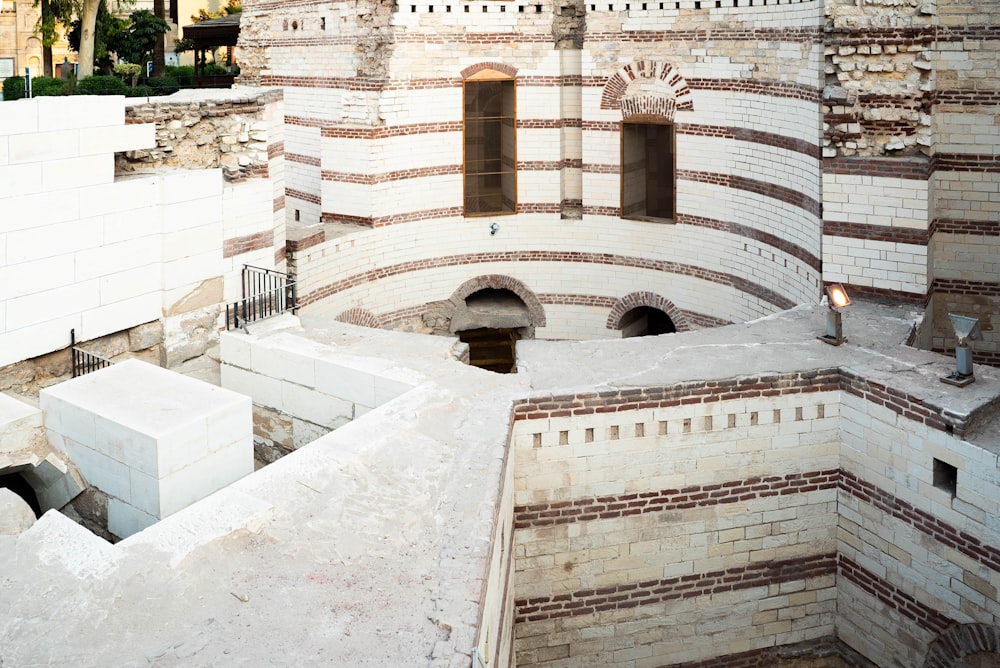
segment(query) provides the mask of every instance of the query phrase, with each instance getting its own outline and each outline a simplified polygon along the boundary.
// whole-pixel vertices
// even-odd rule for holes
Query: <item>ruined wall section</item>
[[[208,204],[209,209],[221,205],[222,238],[204,240],[219,246],[212,252],[220,259],[219,274],[175,295],[173,301],[164,304],[163,314],[168,353],[165,361],[169,366],[203,353],[217,338],[217,323],[224,303],[242,299],[241,269],[245,265],[283,270],[285,265],[283,99],[280,91],[243,88],[233,91],[190,92],[167,98],[155,98],[127,107],[127,123],[148,123],[156,126],[156,147],[120,153],[116,156],[116,169],[121,174],[154,172],[175,169],[221,169],[221,202]],[[206,255],[203,262],[213,261]]]
[[[321,151],[321,128],[336,127],[360,131],[380,124],[378,109],[378,91],[382,88],[392,47],[392,34],[388,27],[392,3],[382,1],[304,2],[248,2],[244,7],[239,47],[241,55],[241,84],[282,87],[285,98],[285,159],[288,176],[286,191],[289,221],[310,224],[319,223],[321,216],[321,172],[339,170],[339,157]]]
[[[1000,61],[997,30],[1000,2],[899,2],[876,0],[863,3],[839,2],[827,3],[826,86],[824,93],[824,281],[847,283],[854,294],[927,306],[933,328],[931,348],[951,352],[955,341],[946,313],[953,312],[982,318],[987,340],[979,344],[978,361],[1000,364],[1000,336],[994,323],[1000,292],[997,281],[1000,231],[995,222],[1000,214],[1000,168],[996,158],[1000,135],[996,121],[1000,94],[994,74]]]
[[[930,244],[934,262],[930,296],[930,313],[934,328],[932,349],[951,353],[956,342],[947,315],[948,311],[981,319],[985,340],[976,344],[976,361],[1000,366],[1000,239],[1000,97],[1000,84],[996,74],[1000,69],[1000,2],[965,2],[948,0],[938,3],[940,25],[935,64],[938,87],[934,116],[935,140],[933,158],[935,168],[929,182],[934,205]]]

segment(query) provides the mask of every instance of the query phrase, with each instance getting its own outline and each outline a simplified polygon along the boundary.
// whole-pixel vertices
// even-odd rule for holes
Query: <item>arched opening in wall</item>
[[[34,513],[36,518],[41,516],[41,509],[35,492],[31,485],[24,478],[20,473],[8,469],[0,470],[0,488],[5,488],[16,494],[28,504]]]
[[[485,288],[468,295],[464,301],[464,307],[457,310],[452,319],[452,326],[461,341],[469,345],[469,363],[473,366],[500,373],[513,373],[516,367],[516,341],[520,338],[530,338],[532,333],[530,316],[527,305],[515,292],[505,289]]]
[[[622,316],[621,323],[622,338],[649,336],[654,336],[662,334],[674,333],[678,330],[669,315],[662,310],[647,306],[640,306],[629,311]]]

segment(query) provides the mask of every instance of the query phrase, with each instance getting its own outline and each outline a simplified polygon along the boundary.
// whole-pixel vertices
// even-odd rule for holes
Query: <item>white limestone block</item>
[[[122,126],[93,128],[80,133],[79,150],[79,155],[90,155],[151,148],[156,147],[155,124],[131,124]]]
[[[88,482],[114,498],[109,501],[109,530],[124,538],[120,531],[140,530],[150,523],[204,497],[253,471],[253,442],[250,398],[137,360],[130,360],[43,390],[41,396],[47,429],[55,442],[59,441]],[[90,442],[86,445],[78,441],[77,432]]]
[[[40,97],[33,100],[37,105],[38,130],[43,131],[76,128],[93,128],[124,125],[125,115],[125,98],[121,96],[91,96],[70,96]]]
[[[80,131],[75,129],[45,132],[40,132],[27,135],[14,135],[9,138],[9,151],[8,158],[9,164],[17,164],[79,157]]]

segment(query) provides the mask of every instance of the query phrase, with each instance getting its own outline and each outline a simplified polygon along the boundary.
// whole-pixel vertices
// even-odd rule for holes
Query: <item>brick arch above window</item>
[[[637,308],[648,307],[657,309],[667,314],[673,322],[678,332],[691,330],[690,324],[686,315],[671,302],[659,295],[651,292],[633,292],[618,300],[611,309],[606,324],[606,328],[612,330],[620,330],[622,326],[622,320],[627,313]]]
[[[600,105],[601,109],[620,109],[625,117],[636,114],[656,114],[672,120],[674,111],[678,110],[687,111],[693,110],[693,101],[690,90],[684,78],[670,63],[663,61],[643,60],[626,65],[608,79],[604,86]],[[635,83],[639,84],[641,91],[635,91]]]
[[[517,69],[509,65],[495,62],[484,62],[464,68],[461,72],[462,80],[477,79],[490,79],[506,77],[507,78],[515,78],[517,73]]]
[[[981,623],[953,625],[942,633],[929,645],[923,666],[925,668],[954,668],[965,665],[961,660],[967,656],[992,653],[1000,657],[1000,628]]]
[[[334,319],[339,322],[376,329],[381,327],[379,320],[375,315],[366,309],[355,307],[342,312]]]
[[[540,327],[546,325],[546,319],[544,308],[535,293],[519,280],[503,275],[490,274],[478,276],[465,282],[451,295],[450,300],[457,305],[471,295],[483,289],[498,289],[507,290],[517,295],[526,306],[533,327]]]

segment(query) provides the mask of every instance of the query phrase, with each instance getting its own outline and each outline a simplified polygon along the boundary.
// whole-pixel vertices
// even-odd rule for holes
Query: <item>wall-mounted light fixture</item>
[[[940,378],[942,382],[962,387],[974,382],[974,374],[971,349],[969,345],[970,341],[982,340],[983,336],[978,319],[949,313],[950,320],[957,339],[957,343],[955,351],[957,368],[955,372],[947,376]]]
[[[828,309],[826,321],[826,333],[816,338],[831,345],[839,346],[847,341],[843,334],[841,309],[850,305],[851,301],[843,285],[838,283],[827,286],[826,290],[828,302]]]
[[[499,224],[496,222],[491,222],[489,226],[489,232],[491,236],[496,234],[499,229]]]

